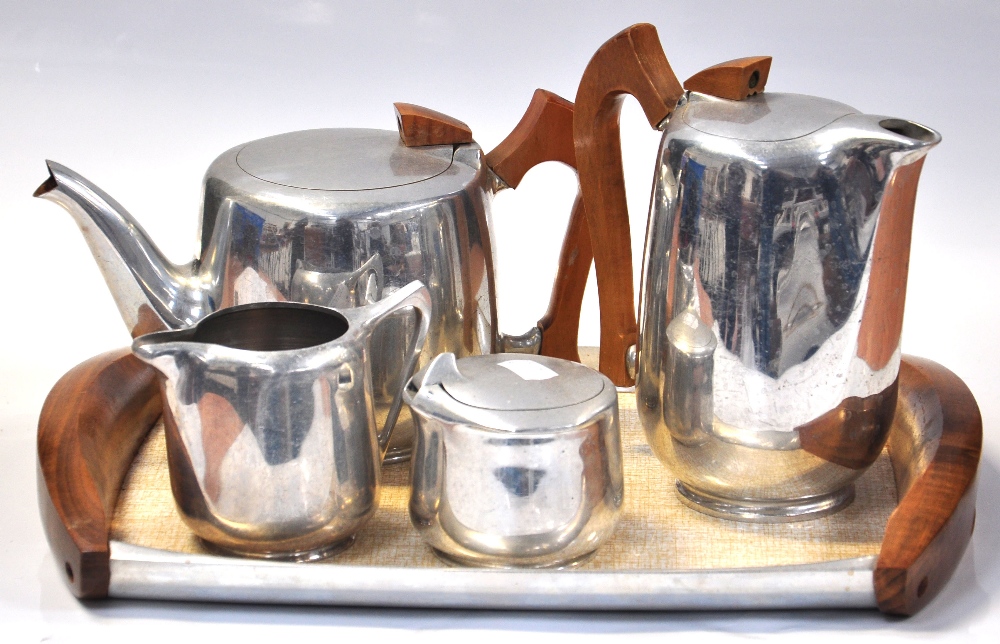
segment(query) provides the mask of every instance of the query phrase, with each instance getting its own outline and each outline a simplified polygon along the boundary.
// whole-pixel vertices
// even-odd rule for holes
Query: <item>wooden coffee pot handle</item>
[[[631,94],[638,100],[650,125],[655,128],[671,114],[684,91],[665,56],[655,28],[649,24],[637,24],[619,33],[600,47],[587,65],[577,92],[574,125],[575,148],[582,193],[592,240],[601,309],[600,370],[618,386],[630,386],[633,382],[626,369],[625,357],[627,349],[638,341],[632,278],[631,240],[621,156],[619,120],[624,97]]]
[[[691,77],[682,88],[663,51],[655,27],[648,24],[636,24],[619,33],[599,48],[587,65],[577,93],[574,132],[579,177],[594,251],[601,310],[600,370],[620,387],[634,384],[626,366],[626,351],[638,341],[632,277],[631,238],[622,167],[619,122],[622,103],[626,94],[636,97],[651,127],[662,129],[686,89],[731,99],[742,99],[763,90],[770,67],[770,57],[743,58],[714,66]]]

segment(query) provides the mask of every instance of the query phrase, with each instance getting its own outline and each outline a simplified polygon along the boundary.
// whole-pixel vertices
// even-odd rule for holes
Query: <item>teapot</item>
[[[821,516],[843,507],[853,498],[852,482],[881,454],[894,412],[910,237],[917,184],[926,152],[940,141],[939,133],[907,120],[864,114],[845,104],[817,97],[763,92],[772,62],[766,57],[741,59],[704,70],[681,85],[671,69],[652,24],[629,27],[602,46],[589,63],[577,93],[574,126],[576,154],[584,202],[594,246],[598,287],[603,295],[600,369],[619,386],[635,385],[638,412],[652,449],[676,473],[681,500],[698,510],[721,517],[757,521],[787,521]],[[629,230],[617,127],[624,95],[635,95],[651,125],[662,131],[647,225],[637,329],[633,296]]]
[[[185,265],[171,265],[124,207],[82,176],[59,163],[48,161],[49,177],[34,194],[59,204],[75,218],[100,267],[133,338],[156,330],[185,328],[220,308],[265,301],[294,301],[343,308],[374,302],[417,279],[430,289],[433,312],[421,365],[442,352],[463,356],[490,353],[505,348],[579,360],[575,349],[580,300],[590,263],[589,244],[577,249],[578,232],[569,237],[562,254],[575,258],[576,285],[558,278],[549,312],[538,326],[523,337],[498,335],[490,211],[492,194],[517,184],[530,167],[552,159],[573,166],[572,103],[544,90],[537,90],[521,122],[497,148],[485,156],[465,123],[434,111],[404,103],[396,103],[397,131],[366,129],[320,129],[282,134],[239,145],[223,153],[211,164],[204,179],[199,258]],[[381,422],[403,386],[402,366],[416,330],[412,321],[398,315],[382,324],[371,338],[380,348],[371,376]],[[389,450],[389,462],[407,457],[413,423],[405,409]],[[585,223],[578,201],[571,231]],[[569,293],[569,306],[555,305]]]

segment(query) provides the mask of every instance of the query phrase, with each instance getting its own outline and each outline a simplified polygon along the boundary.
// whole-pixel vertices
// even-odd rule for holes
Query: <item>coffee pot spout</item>
[[[132,216],[111,197],[83,177],[61,164],[47,161],[50,176],[33,194],[59,204],[73,216],[80,228],[112,293],[121,314],[133,337],[158,330],[188,326],[210,312],[214,306],[203,279],[198,275],[197,262],[187,266],[177,266],[167,260]]]

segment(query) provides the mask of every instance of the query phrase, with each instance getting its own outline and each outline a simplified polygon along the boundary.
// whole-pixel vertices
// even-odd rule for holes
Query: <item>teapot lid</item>
[[[405,147],[398,132],[373,129],[316,129],[282,134],[261,139],[246,144],[237,153],[236,162],[244,172],[265,182],[298,189],[332,191],[355,191],[388,188],[421,182],[439,175],[451,167],[454,154],[453,145]]]
[[[796,139],[820,130],[841,117],[859,112],[850,106],[831,100],[805,95],[764,92],[740,101],[721,99],[703,94],[691,93],[689,102],[683,113],[683,121],[694,129],[707,134],[731,139],[766,142]]]

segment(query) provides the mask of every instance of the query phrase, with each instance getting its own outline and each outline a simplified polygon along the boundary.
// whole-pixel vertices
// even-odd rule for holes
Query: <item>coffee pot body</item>
[[[895,407],[905,275],[910,213],[904,212],[897,191],[915,173],[938,134],[914,123],[864,114],[837,102],[797,95],[765,93],[737,102],[690,92],[674,112],[662,138],[648,223],[641,295],[636,389],[640,417],[654,450],[672,464],[686,495],[705,507],[731,506],[733,512],[782,517],[834,508],[848,500],[850,483],[882,452]],[[767,459],[788,461],[780,470],[760,464],[762,452]]]
[[[814,517],[844,507],[853,497],[852,483],[881,453],[894,412],[911,226],[917,182],[926,152],[941,140],[935,131],[905,120],[864,114],[839,102],[807,96],[763,92],[771,62],[765,57],[733,61],[702,72],[681,85],[673,74],[651,25],[636,25],[607,42],[590,61],[577,95],[576,152],[593,237],[599,289],[609,296],[602,304],[601,369],[619,385],[635,384],[639,416],[653,451],[677,474],[680,498],[699,510],[727,518],[774,521]],[[651,123],[663,131],[654,176],[643,263],[637,328],[631,285],[631,264],[617,125],[623,95],[635,95]]]

